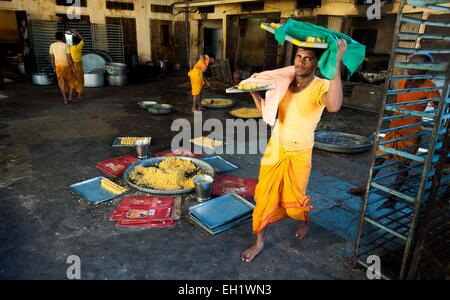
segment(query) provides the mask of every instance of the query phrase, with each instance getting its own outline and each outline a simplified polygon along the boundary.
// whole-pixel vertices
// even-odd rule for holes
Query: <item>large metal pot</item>
[[[32,80],[33,84],[38,85],[51,85],[55,84],[55,75],[52,73],[45,73],[41,72],[43,73],[36,73],[32,74]]]
[[[125,75],[108,75],[107,78],[108,81],[110,86],[122,86],[126,85],[127,80],[127,76]]]
[[[121,75],[126,75],[127,73],[127,65],[122,63],[111,62],[107,62],[109,63],[106,63],[106,71],[108,75],[112,75],[116,76]]]
[[[104,73],[102,72],[96,71],[98,72],[89,72],[84,74],[84,86],[87,87],[100,87],[104,85]]]

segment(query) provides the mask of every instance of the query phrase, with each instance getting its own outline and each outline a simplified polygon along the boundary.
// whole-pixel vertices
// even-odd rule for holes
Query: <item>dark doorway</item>
[[[125,63],[133,66],[137,64],[138,58],[137,47],[136,24],[136,20],[133,18],[126,18],[106,17],[106,24],[115,24],[122,25],[123,31],[123,41],[124,47]]]
[[[221,59],[222,53],[221,54],[222,36],[222,30],[220,29],[204,28],[204,33],[203,31],[204,37],[204,45],[203,52],[210,52],[215,54],[216,58],[217,59]]]

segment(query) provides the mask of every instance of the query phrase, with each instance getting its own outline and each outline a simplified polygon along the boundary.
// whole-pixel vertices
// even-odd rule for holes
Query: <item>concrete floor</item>
[[[98,161],[133,151],[128,148],[112,148],[111,143],[116,136],[149,135],[153,137],[151,151],[168,150],[172,136],[177,133],[169,130],[174,118],[185,118],[192,122],[191,99],[185,77],[167,75],[156,81],[117,88],[109,87],[86,89],[86,96],[82,101],[65,106],[55,86],[47,87],[32,86],[29,80],[17,79],[7,85],[0,99],[0,279],[66,279],[66,257],[77,254],[81,259],[81,279],[365,279],[364,271],[347,271],[345,264],[351,256],[359,209],[360,200],[345,193],[345,188],[358,184],[366,175],[371,153],[344,155],[315,150],[309,191],[315,210],[311,215],[313,220],[307,237],[300,241],[294,239],[295,221],[286,219],[268,228],[266,248],[250,265],[240,261],[240,252],[253,242],[250,222],[212,237],[188,221],[187,210],[195,201],[184,198],[182,219],[171,229],[132,230],[116,228],[113,222],[108,221],[108,216],[121,200],[117,199],[94,206],[87,203],[68,189],[70,184],[103,174],[94,167]],[[345,131],[368,136],[373,130],[376,119],[374,115],[343,109],[337,115],[325,114],[319,128]],[[222,155],[241,168],[229,174],[257,178],[260,155]],[[135,104],[142,99],[153,99],[173,104],[176,110],[168,116],[152,116]],[[204,119],[211,117],[225,119],[228,113],[222,110],[204,112]],[[250,96],[241,94],[232,97],[238,100],[237,106],[247,106],[251,104]],[[223,87],[205,91],[205,95],[213,96],[225,95]]]

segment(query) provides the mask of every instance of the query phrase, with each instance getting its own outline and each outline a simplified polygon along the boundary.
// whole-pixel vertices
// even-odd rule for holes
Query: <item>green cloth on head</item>
[[[318,61],[318,65],[323,76],[330,80],[336,75],[336,60],[338,52],[338,39],[345,39],[347,42],[347,50],[342,57],[342,61],[349,71],[349,77],[354,73],[363,62],[365,55],[365,46],[355,41],[345,34],[328,29],[324,27],[305,22],[297,21],[289,18],[286,23],[275,29],[275,37],[278,42],[283,45],[287,35],[288,35],[303,42],[308,37],[318,37],[325,41],[328,45],[328,47]]]

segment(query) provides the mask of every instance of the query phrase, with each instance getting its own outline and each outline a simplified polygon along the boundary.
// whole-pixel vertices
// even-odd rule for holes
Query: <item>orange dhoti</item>
[[[73,74],[70,66],[56,66],[56,74],[58,82],[59,87],[64,89],[66,93],[69,92],[69,89],[75,89],[77,84],[75,76]]]
[[[196,96],[200,95],[202,87],[203,87],[204,83],[203,78],[203,74],[201,70],[197,68],[193,68],[188,74],[188,75],[190,78],[191,85],[192,91],[192,96]]]
[[[75,72],[76,81],[76,85],[75,89],[78,94],[82,94],[84,90],[84,75],[82,62],[74,62]]]
[[[262,160],[261,165],[258,184],[256,188],[254,197],[256,204],[253,213],[253,232],[258,233],[265,228],[268,224],[273,223],[288,216],[299,221],[310,221],[308,213],[314,208],[308,204],[310,200],[306,195],[306,191],[310,175],[311,169],[312,148],[300,151],[287,151],[274,139],[269,142]]]
[[[421,139],[417,136],[397,141],[396,141],[382,145],[382,146],[393,149],[408,152],[414,154],[418,151],[418,149]],[[418,133],[418,130],[400,130],[388,132],[385,136],[380,142],[386,142],[392,140],[401,138],[413,135]],[[387,155],[382,157],[382,158],[386,159],[390,157],[393,157],[399,160],[404,158],[400,156],[387,153],[379,148],[376,152],[376,155],[382,155],[384,152]]]

